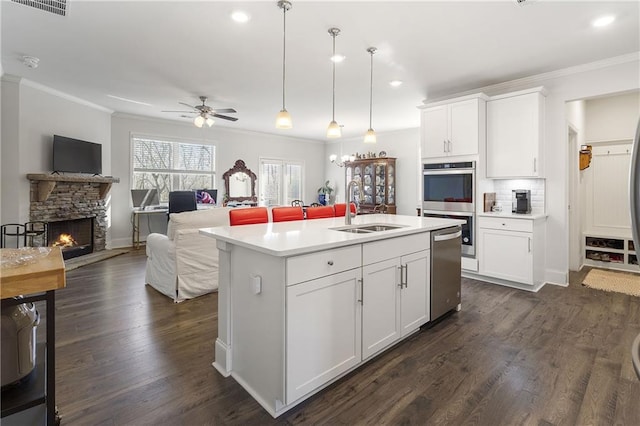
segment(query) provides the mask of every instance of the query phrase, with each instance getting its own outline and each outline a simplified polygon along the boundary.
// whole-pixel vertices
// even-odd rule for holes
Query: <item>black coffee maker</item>
[[[512,213],[521,214],[526,214],[531,213],[531,194],[530,190],[512,190]]]

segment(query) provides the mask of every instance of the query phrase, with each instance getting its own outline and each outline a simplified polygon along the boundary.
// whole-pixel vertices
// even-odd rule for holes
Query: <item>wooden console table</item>
[[[0,273],[0,297],[3,301],[3,306],[8,306],[44,300],[46,304],[46,355],[43,368],[42,361],[37,358],[36,375],[44,370],[46,375],[44,389],[37,388],[44,385],[42,380],[30,380],[22,386],[2,393],[1,402],[1,417],[5,417],[41,404],[46,402],[46,425],[54,425],[59,423],[56,412],[55,401],[55,302],[54,291],[66,287],[65,267],[60,247],[52,247],[50,253],[34,262],[15,267],[1,268]],[[0,249],[0,258],[11,255],[20,249]],[[24,295],[22,299],[12,299],[20,295]]]

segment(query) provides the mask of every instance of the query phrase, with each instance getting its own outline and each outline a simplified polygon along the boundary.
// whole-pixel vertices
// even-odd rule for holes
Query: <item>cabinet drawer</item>
[[[478,217],[478,227],[481,228],[498,229],[512,231],[529,232],[533,232],[533,220],[525,219],[518,219],[503,217],[505,218],[491,217]]]
[[[363,244],[363,265],[366,265],[396,257],[428,249],[430,248],[430,232],[424,232],[407,236],[387,239]]]
[[[287,285],[291,285],[359,267],[361,266],[361,244],[347,247],[313,253],[288,258],[286,262],[287,274]]]

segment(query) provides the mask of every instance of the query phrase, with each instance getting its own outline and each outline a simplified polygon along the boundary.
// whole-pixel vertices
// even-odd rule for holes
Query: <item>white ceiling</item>
[[[343,137],[364,135],[369,121],[369,45],[379,48],[374,60],[373,126],[378,132],[419,126],[418,106],[425,98],[433,99],[505,81],[640,51],[639,1],[555,1],[529,0],[521,6],[515,0],[455,2],[451,1],[295,1],[287,16],[287,63],[286,106],[293,118],[294,129],[276,131],[274,123],[282,101],[282,12],[274,1],[110,1],[68,0],[65,18],[6,0],[2,1],[2,65],[5,73],[17,75],[118,112],[187,121],[178,114],[161,111],[182,109],[178,102],[197,104],[199,95],[208,95],[211,107],[235,107],[239,120],[235,123],[217,120],[215,125],[322,140],[331,117],[331,38],[327,30],[334,26],[342,29],[335,46],[347,59],[336,67],[336,119],[344,128]],[[590,22],[604,14],[616,15],[613,25],[595,29]],[[245,10],[252,18],[244,25],[229,19],[234,10]],[[41,58],[38,69],[29,69],[20,61],[24,54]],[[114,99],[107,94],[150,104],[145,106]],[[397,78],[405,83],[394,89],[388,83]]]

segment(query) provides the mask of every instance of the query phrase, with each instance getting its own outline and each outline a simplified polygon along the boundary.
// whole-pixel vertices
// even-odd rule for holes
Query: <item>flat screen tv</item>
[[[98,175],[102,173],[102,146],[101,144],[84,141],[56,135],[53,136],[53,172],[84,173]]]

